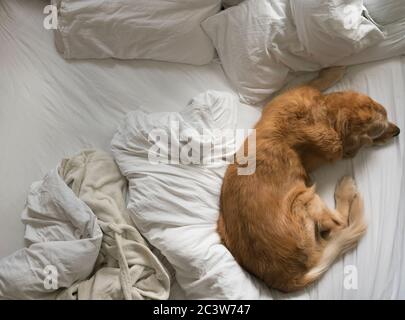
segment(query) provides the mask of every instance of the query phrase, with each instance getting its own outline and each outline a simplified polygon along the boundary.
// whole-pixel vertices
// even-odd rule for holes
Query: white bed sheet
[[[28,190],[32,182],[40,179],[64,157],[75,154],[83,148],[96,147],[109,151],[109,145],[114,132],[126,113],[139,107],[152,111],[179,111],[194,96],[208,89],[232,91],[218,63],[200,67],[152,61],[120,61],[116,60],[67,62],[55,51],[52,31],[45,30],[41,25],[45,15],[41,12],[48,1],[34,0],[2,0],[0,4],[0,230],[0,259],[23,246],[23,226],[20,221],[20,215],[25,203]],[[377,150],[364,150],[352,161],[343,161],[335,165],[322,168],[315,175],[319,192],[333,205],[333,190],[336,182],[343,174],[353,174],[365,199],[366,216],[369,222],[368,232],[356,250],[337,262],[318,284],[304,291],[288,297],[305,298],[405,298],[405,209],[404,140],[402,135],[392,143]],[[384,61],[351,67],[345,79],[336,86],[333,90],[352,89],[366,93],[387,107],[389,117],[403,129],[405,128],[405,56]],[[239,108],[239,127],[245,128],[253,126],[260,113],[259,109],[241,104]],[[358,272],[358,290],[347,290],[343,288],[344,265],[356,265]],[[285,298],[281,293],[274,298]]]
[[[104,60],[66,61],[57,53],[53,41],[53,31],[43,29],[42,22],[45,15],[41,12],[48,1],[30,0],[6,0],[0,2],[0,171],[2,177],[0,184],[0,257],[12,252],[23,245],[22,236],[23,228],[19,220],[30,184],[39,179],[59,162],[61,158],[75,154],[83,148],[96,147],[109,151],[109,147],[113,134],[126,113],[140,107],[150,111],[178,111],[186,106],[191,98],[208,89],[232,91],[218,62],[199,67],[189,65],[142,60],[136,61]],[[241,118],[248,127],[253,125],[260,113],[259,109],[247,106],[241,106]]]

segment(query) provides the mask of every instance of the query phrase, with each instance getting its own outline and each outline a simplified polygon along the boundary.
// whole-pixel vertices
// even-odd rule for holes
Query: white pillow
[[[377,44],[362,51],[354,55],[345,58],[337,63],[337,65],[352,65],[386,59],[405,54],[405,16],[403,19],[384,26],[382,29],[385,35],[385,39]]]
[[[319,64],[323,67],[332,65],[343,58],[350,56],[363,50],[383,40],[384,36],[377,26],[364,15],[365,11],[363,4],[363,0],[295,0],[290,2],[291,9],[299,40],[303,45],[305,49],[305,58]]]
[[[237,6],[232,7],[209,18],[201,24],[214,43],[226,74],[240,95],[242,101],[253,104],[262,101],[285,84],[289,71],[314,71],[333,64],[342,59],[382,40],[384,35],[372,22],[363,17],[362,13],[363,9],[362,1],[354,0],[324,0],[247,0]]]
[[[213,58],[215,50],[210,40],[199,25],[203,20],[219,11],[221,4],[221,0],[135,0],[116,0],[112,1],[98,0],[52,0],[54,4],[58,6],[58,28],[56,34],[56,42],[58,49],[68,59],[96,58],[147,59],[202,65],[210,62]]]
[[[211,91],[195,97],[184,110],[178,113],[163,113],[147,114],[141,111],[136,111],[129,114],[112,140],[112,152],[122,173],[129,179],[129,211],[138,228],[151,244],[159,249],[166,257],[176,270],[176,279],[188,298],[199,299],[248,299],[271,298],[269,289],[261,282],[242,269],[230,253],[220,242],[216,227],[219,211],[219,198],[222,181],[227,165],[211,147],[211,139],[199,140],[206,150],[214,152],[205,160],[216,159],[215,164],[155,164],[148,161],[148,154],[156,141],[164,155],[167,150],[167,145],[161,142],[166,139],[151,139],[150,133],[157,129],[160,134],[176,134],[170,138],[170,145],[177,146],[191,137],[195,138],[192,132],[196,130],[208,129],[212,138],[222,141],[221,134],[215,133],[214,129],[233,129],[236,124],[236,115],[237,97],[230,94]],[[176,124],[180,125],[181,139],[177,138]],[[220,150],[225,144],[216,145]]]
[[[378,23],[384,26],[405,18],[405,0],[364,0],[364,4],[368,11],[371,17]]]
[[[289,69],[276,58],[274,50],[270,50],[276,43],[275,38],[285,39],[289,38],[287,45],[298,44],[297,38],[292,31],[293,27],[286,15],[286,1],[277,0],[273,2],[261,0],[253,1],[247,0],[237,6],[231,7],[204,21],[201,25],[213,42],[216,48],[226,75],[239,94],[243,102],[254,104],[264,99],[281,87],[287,77]]]

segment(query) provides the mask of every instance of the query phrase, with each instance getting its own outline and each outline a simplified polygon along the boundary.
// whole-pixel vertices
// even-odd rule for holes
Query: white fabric
[[[207,158],[215,158],[216,153],[211,146],[211,137],[220,142],[215,148],[221,149],[227,145],[225,137],[213,131],[217,129],[234,129],[236,125],[237,96],[212,91],[195,97],[184,110],[178,113],[164,113],[146,114],[140,111],[131,112],[119,129],[112,142],[112,151],[119,167],[129,181],[129,200],[128,207],[132,217],[139,229],[152,245],[156,247],[165,255],[176,271],[176,279],[185,292],[187,298],[198,299],[257,299],[263,297],[271,298],[268,288],[241,268],[226,248],[221,244],[216,229],[219,206],[219,196],[223,175],[226,169],[226,162],[216,159],[212,165]],[[205,163],[187,165],[182,162],[178,164],[154,163],[148,156],[156,142],[164,140],[148,136],[158,127],[162,137],[166,133],[172,147],[181,146],[181,152],[185,147],[184,142],[191,138],[195,143],[202,142],[202,150],[208,150]],[[205,141],[193,133],[202,129],[210,130],[211,135]],[[162,154],[167,154],[167,148],[163,142],[158,144]],[[236,149],[229,149],[231,155]]]
[[[1,152],[0,177],[0,257],[4,257],[23,247],[24,230],[20,218],[30,185],[41,178],[63,158],[76,153],[81,149],[94,147],[109,150],[110,141],[117,127],[126,113],[138,109],[141,105],[150,112],[180,111],[194,95],[209,89],[232,92],[219,65],[212,64],[201,67],[160,62],[107,60],[103,61],[66,61],[55,51],[52,31],[45,30],[42,25],[44,16],[42,12],[45,2],[41,0],[2,0],[0,4],[0,145]],[[404,201],[405,177],[403,173],[404,153],[403,137],[402,132],[398,140],[385,147],[361,152],[356,159],[321,169],[315,176],[320,194],[333,205],[333,187],[342,174],[354,174],[364,196],[369,229],[359,248],[332,267],[321,281],[310,290],[298,293],[297,297],[332,299],[351,298],[376,299],[405,298],[404,256],[405,240],[405,205]],[[350,67],[345,78],[333,90],[354,89],[368,94],[387,107],[389,116],[401,129],[405,129],[405,56],[387,60]],[[251,128],[260,114],[260,109],[238,104],[238,128]],[[345,290],[343,286],[344,266],[352,264],[357,267],[359,279],[357,290]],[[171,297],[181,297],[180,293],[172,289]],[[277,299],[285,296],[275,295]]]
[[[0,298],[19,299],[57,298],[62,299],[125,299],[129,300],[150,299],[168,299],[170,289],[170,280],[167,272],[133,224],[128,215],[125,202],[127,187],[127,182],[120,172],[111,155],[101,151],[87,150],[71,158],[63,160],[56,170],[52,170],[43,180],[33,184],[22,217],[26,229],[25,236],[28,246],[7,257],[0,259]]]
[[[32,181],[37,181],[58,164],[61,159],[72,155],[83,149],[96,148],[109,151],[112,137],[126,113],[141,107],[151,111],[179,111],[194,95],[209,89],[232,91],[223,73],[220,65],[215,63],[199,67],[189,65],[142,60],[120,61],[111,59],[97,60],[65,61],[56,50],[53,41],[53,31],[43,29],[43,9],[47,3],[42,0],[2,0],[0,4],[0,153],[0,223],[0,259],[23,247],[24,226],[20,219]],[[239,126],[252,127],[260,113],[259,109],[239,103]]]
[[[348,65],[384,59],[405,53],[405,25],[399,21],[382,29],[366,18],[367,14],[364,8],[362,0],[309,0],[288,1],[284,0],[247,0],[239,5],[228,9],[204,21],[202,25],[212,40],[216,48],[225,72],[243,101],[254,104],[261,102],[283,86],[289,80],[288,73],[295,71],[314,71],[326,66],[335,65]]]
[[[179,111],[194,95],[209,89],[232,91],[219,65],[214,64],[198,67],[182,64],[147,61],[120,61],[114,60],[66,61],[55,51],[52,31],[42,28],[44,0],[6,0],[0,2],[0,71],[0,142],[1,150],[0,173],[2,177],[0,181],[0,257],[10,254],[23,246],[23,228],[20,219],[29,188],[33,181],[37,181],[58,164],[60,160],[87,148],[97,148],[109,151],[110,141],[118,125],[127,112],[141,108],[153,111]],[[248,127],[253,125],[260,113],[259,109],[244,105],[239,105],[240,111],[239,124]]]
[[[372,18],[379,24],[384,25],[390,24],[399,20],[405,19],[405,0],[364,0],[364,4]]]
[[[390,58],[405,54],[405,15],[403,19],[381,27],[385,35],[385,39],[377,44],[362,51],[354,55],[345,58],[337,63],[337,65],[352,65],[381,60]]]
[[[134,225],[129,216],[126,207],[127,181],[121,174],[111,155],[99,150],[85,150],[76,155],[62,161],[59,167],[59,174],[80,200],[87,204],[97,218],[97,222],[103,233],[102,241],[97,260],[90,278],[86,278],[76,282],[70,287],[58,293],[58,299],[77,299],[81,300],[118,299],[135,300],[152,299],[165,300],[169,297],[170,287],[170,281],[169,276],[162,264],[153,253]],[[63,256],[64,252],[60,251],[58,256]]]
[[[237,6],[229,8],[206,20],[202,24],[203,29],[207,32],[215,46],[225,72],[228,78],[238,92],[242,101],[249,103],[258,103],[280,88],[286,81],[289,69],[277,60],[276,51],[281,39],[283,43],[284,52],[289,51],[289,46],[296,46],[298,43],[296,34],[292,31],[291,19],[286,18],[286,1],[268,1],[259,0],[255,1],[246,1]],[[280,52],[280,56],[284,55]]]
[[[319,64],[323,67],[332,65],[345,57],[351,56],[383,40],[383,34],[373,22],[363,16],[364,9],[363,0],[295,0],[289,2],[292,13],[292,19],[296,28],[299,41],[303,46],[305,50],[305,59]],[[304,70],[297,66],[292,66],[287,64],[295,70]]]
[[[229,8],[228,7],[237,5],[243,1],[245,0],[222,0],[223,5],[225,8]]]
[[[26,209],[22,212],[22,220],[26,227],[25,239],[29,244],[28,248],[21,249],[11,255],[0,260],[0,297],[10,299],[55,298],[56,294],[55,289],[70,287],[75,281],[87,279],[94,267],[102,240],[102,234],[95,215],[85,203],[78,198],[59,176],[57,169],[53,169],[43,180],[33,184],[28,197]]]
[[[122,59],[149,59],[202,65],[210,62],[214,55],[213,45],[200,26],[201,21],[218,12],[221,4],[220,0],[170,0],[116,0],[112,1],[96,0],[52,0],[58,7],[58,30],[56,34],[57,45],[66,59],[99,58],[105,58],[112,57]]]

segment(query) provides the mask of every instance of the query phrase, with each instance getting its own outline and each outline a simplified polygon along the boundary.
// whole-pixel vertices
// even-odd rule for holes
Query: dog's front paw
[[[338,183],[336,187],[335,194],[335,200],[336,202],[341,201],[348,201],[350,204],[356,196],[358,192],[356,184],[353,178],[349,176],[344,176]]]

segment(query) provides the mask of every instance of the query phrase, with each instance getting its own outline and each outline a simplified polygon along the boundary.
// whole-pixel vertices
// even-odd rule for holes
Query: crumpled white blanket
[[[28,242],[26,247],[0,260],[0,297],[11,299],[151,299],[168,299],[171,281],[166,270],[152,252],[129,218],[125,207],[126,181],[120,173],[112,157],[104,152],[89,150],[69,159],[63,160],[58,168],[53,170],[42,180],[32,185],[22,217],[22,221],[26,226],[25,238]]]
[[[183,291],[186,299],[249,299],[272,298],[270,291],[264,284],[246,271],[239,265],[225,246],[221,244],[216,228],[219,211],[219,198],[222,181],[228,163],[225,159],[236,150],[248,132],[240,132],[240,138],[235,130],[237,117],[237,96],[226,92],[209,91],[195,96],[181,112],[146,113],[140,109],[129,113],[115,135],[111,143],[113,155],[122,173],[129,180],[128,205],[129,212],[143,236],[166,257],[176,271],[176,280]],[[156,161],[155,152],[161,155],[160,161]],[[227,130],[235,134],[227,137]],[[166,161],[166,155],[170,155],[170,161]],[[182,157],[189,154],[190,159]]]

